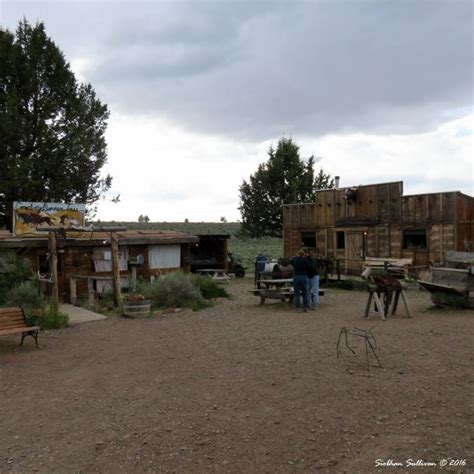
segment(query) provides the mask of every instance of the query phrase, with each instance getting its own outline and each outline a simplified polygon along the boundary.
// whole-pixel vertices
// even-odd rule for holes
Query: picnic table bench
[[[200,269],[196,270],[199,274],[208,276],[216,282],[227,283],[230,281],[230,277],[224,269]]]
[[[294,295],[293,284],[293,279],[260,279],[257,283],[257,287],[248,291],[255,295],[260,297],[260,304],[263,305],[266,299],[278,299],[282,301],[287,300],[290,304],[293,300]],[[319,289],[318,295],[323,297],[325,293],[325,289]]]
[[[0,308],[0,336],[21,333],[22,335],[20,345],[21,346],[25,337],[27,336],[31,336],[35,339],[36,347],[39,348],[38,343],[38,334],[41,329],[41,326],[28,326],[24,312],[21,307],[12,307],[8,308]]]

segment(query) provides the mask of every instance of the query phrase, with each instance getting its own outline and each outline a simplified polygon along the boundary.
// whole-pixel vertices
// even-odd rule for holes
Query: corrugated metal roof
[[[141,244],[194,243],[199,241],[198,237],[188,233],[162,230],[128,230],[124,231],[116,232],[119,238],[119,243],[124,245],[131,244],[139,245]],[[48,239],[47,232],[44,236],[34,235],[30,235],[16,236],[5,230],[0,230],[0,247],[16,247],[39,246],[47,245]],[[80,232],[68,231],[66,235],[67,239],[65,243],[72,246],[77,245],[101,244],[110,238],[110,233],[102,232]]]

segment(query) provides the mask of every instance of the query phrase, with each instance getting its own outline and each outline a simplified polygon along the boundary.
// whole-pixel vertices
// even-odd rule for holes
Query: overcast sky
[[[473,1],[382,0],[320,1],[153,1],[141,2],[107,1],[58,2],[0,0],[0,25],[14,31],[20,18],[44,22],[48,33],[64,53],[80,81],[90,82],[111,113],[108,130],[108,163],[104,171],[114,176],[112,191],[100,204],[98,217],[104,220],[136,220],[141,213],[157,221],[209,221],[241,219],[238,209],[238,187],[267,157],[267,149],[283,136],[294,138],[304,158],[315,155],[326,172],[341,176],[341,186],[403,180],[405,194],[457,190],[473,195],[474,120],[473,103]],[[119,194],[121,203],[113,204],[110,197]]]

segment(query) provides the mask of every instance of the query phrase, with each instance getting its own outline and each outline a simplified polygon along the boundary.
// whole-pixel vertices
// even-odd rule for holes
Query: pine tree
[[[43,22],[32,26],[23,19],[19,24],[15,34],[0,28],[0,142],[0,226],[11,226],[13,201],[77,202],[92,205],[111,185],[111,176],[101,177],[100,172],[107,159],[105,132],[109,115],[107,107],[100,102],[90,84],[78,84],[63,54],[46,33]]]
[[[266,163],[260,164],[256,172],[246,181],[244,180],[240,188],[240,208],[242,219],[242,233],[255,237],[264,236],[281,236],[282,228],[282,204],[313,202],[315,198],[315,189],[334,188],[334,180],[321,169],[315,179],[314,172],[314,159],[312,155],[306,163],[299,157],[299,148],[292,139],[282,138],[279,142],[277,148],[270,147],[268,153],[269,158]]]

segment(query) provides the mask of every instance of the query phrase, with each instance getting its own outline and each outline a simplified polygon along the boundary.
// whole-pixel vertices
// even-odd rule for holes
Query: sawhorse
[[[383,303],[381,297],[382,293],[386,299],[387,293],[386,289],[379,286],[378,285],[368,284],[367,288],[369,295],[365,311],[365,318],[369,320],[369,313],[372,301],[374,300],[376,310],[379,314],[382,320],[386,320],[387,316],[396,314],[400,297],[401,295],[408,318],[412,318],[412,316],[405,293],[403,288],[394,291],[394,297],[393,302],[391,305],[391,312],[390,307]]]

